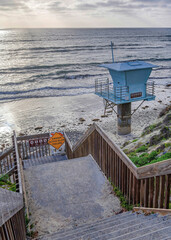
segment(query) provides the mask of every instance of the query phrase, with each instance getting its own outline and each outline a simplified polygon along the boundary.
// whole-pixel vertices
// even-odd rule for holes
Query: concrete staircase
[[[51,156],[41,157],[33,159],[29,159],[23,160],[23,165],[24,169],[34,166],[38,166],[39,165],[51,163],[60,161],[67,160],[67,159],[66,155],[53,155]]]
[[[87,224],[77,227],[71,229],[63,230],[59,232],[40,237],[39,240],[129,240],[127,239],[136,240],[167,240],[171,239],[171,218],[168,216],[163,217],[156,214],[153,214],[146,216],[143,214],[139,214],[130,212],[126,212],[121,214],[115,215],[111,217],[100,220],[92,224]]]

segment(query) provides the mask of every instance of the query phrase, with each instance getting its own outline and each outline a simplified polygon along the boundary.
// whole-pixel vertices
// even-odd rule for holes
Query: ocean
[[[152,63],[159,66],[158,68],[153,70],[150,79],[155,81],[156,84],[163,85],[171,82],[171,29],[153,29],[0,29],[0,102],[14,101],[29,98],[38,98],[49,97],[68,96],[91,93],[94,93],[94,80],[100,78],[106,78],[109,72],[97,66],[102,63],[108,63],[112,61],[110,42],[114,41],[114,53],[115,61],[142,60]]]

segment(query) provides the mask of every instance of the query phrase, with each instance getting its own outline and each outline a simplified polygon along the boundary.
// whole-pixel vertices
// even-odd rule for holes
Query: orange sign
[[[64,135],[60,133],[56,133],[49,139],[48,143],[55,148],[58,149],[64,144],[65,140],[64,136],[62,136]]]

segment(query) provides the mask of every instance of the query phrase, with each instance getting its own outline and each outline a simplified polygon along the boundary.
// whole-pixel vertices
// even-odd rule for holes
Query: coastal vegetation
[[[12,191],[14,191],[15,193],[16,189],[16,184],[11,182],[9,179],[9,176],[6,174],[2,175],[0,177],[0,188],[2,188]]]
[[[155,123],[146,127],[143,131],[140,137],[135,139],[131,141],[125,142],[123,145],[123,150],[136,166],[139,167],[150,164],[158,162],[169,159],[171,159],[171,105],[170,105],[166,107],[168,108],[163,109],[161,113],[160,112],[159,117]]]

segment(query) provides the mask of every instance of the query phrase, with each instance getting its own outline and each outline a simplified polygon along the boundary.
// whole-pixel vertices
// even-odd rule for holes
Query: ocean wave
[[[3,69],[0,70],[0,74],[5,74],[9,73],[13,71],[17,71],[17,73],[20,73],[20,71],[34,70],[51,69],[55,69],[53,68],[58,69],[67,67],[80,66],[78,67],[89,66],[93,66],[97,65],[97,66],[103,63],[108,63],[106,62],[90,62],[88,63],[66,63],[62,64],[46,65],[34,65],[22,67],[15,67],[11,68]],[[22,71],[21,73],[23,73]]]
[[[110,45],[87,45],[83,46],[74,46],[56,47],[34,47],[22,48],[12,49],[8,51],[15,52],[23,52],[24,55],[25,53],[25,51],[42,52],[51,53],[58,52],[65,53],[63,52],[86,51],[88,50],[93,51],[97,51],[108,49],[110,50]],[[141,46],[141,44],[137,43],[128,43],[124,44],[114,44],[114,49],[135,49],[131,47],[136,47],[137,49],[156,48],[165,48],[162,46],[155,46],[157,47],[151,46]],[[6,51],[6,49],[2,49],[2,51]]]
[[[63,92],[59,91],[51,92],[49,91],[45,93],[44,91],[43,94],[39,94],[25,95],[21,95],[23,94],[19,95],[20,94],[9,96],[1,96],[0,94],[0,101],[2,102],[11,101],[15,101],[24,99],[39,98],[56,97],[70,96],[74,96],[86,94],[94,93],[94,87],[90,88],[83,88],[81,92],[79,89],[80,88],[76,89],[80,91],[73,91],[74,92],[66,91],[61,91]]]
[[[59,90],[57,91],[64,90],[69,90],[84,89],[89,89],[94,88],[94,85],[90,85],[88,86],[79,86],[67,87],[69,86],[65,87],[52,87],[48,86],[40,88],[31,89],[25,90],[19,91],[21,90],[13,91],[0,91],[0,95],[14,95],[27,93],[39,91],[43,91],[42,92],[46,90]]]
[[[63,74],[65,75],[59,75],[59,73],[50,73],[48,74],[42,74],[34,76],[29,79],[24,80],[17,82],[9,82],[2,84],[0,84],[1,87],[9,86],[13,86],[22,85],[28,83],[32,83],[36,82],[37,84],[37,79],[38,81],[41,77],[41,83],[43,79],[44,80],[46,81],[49,77],[50,76],[51,76],[50,80],[55,80],[59,79],[68,80],[72,80],[88,78],[95,77],[100,77],[106,75],[104,74],[99,74],[101,73],[93,74],[83,74],[73,75],[69,75]],[[73,71],[68,71],[68,73],[70,73]],[[61,73],[64,72],[66,71],[61,71]]]

